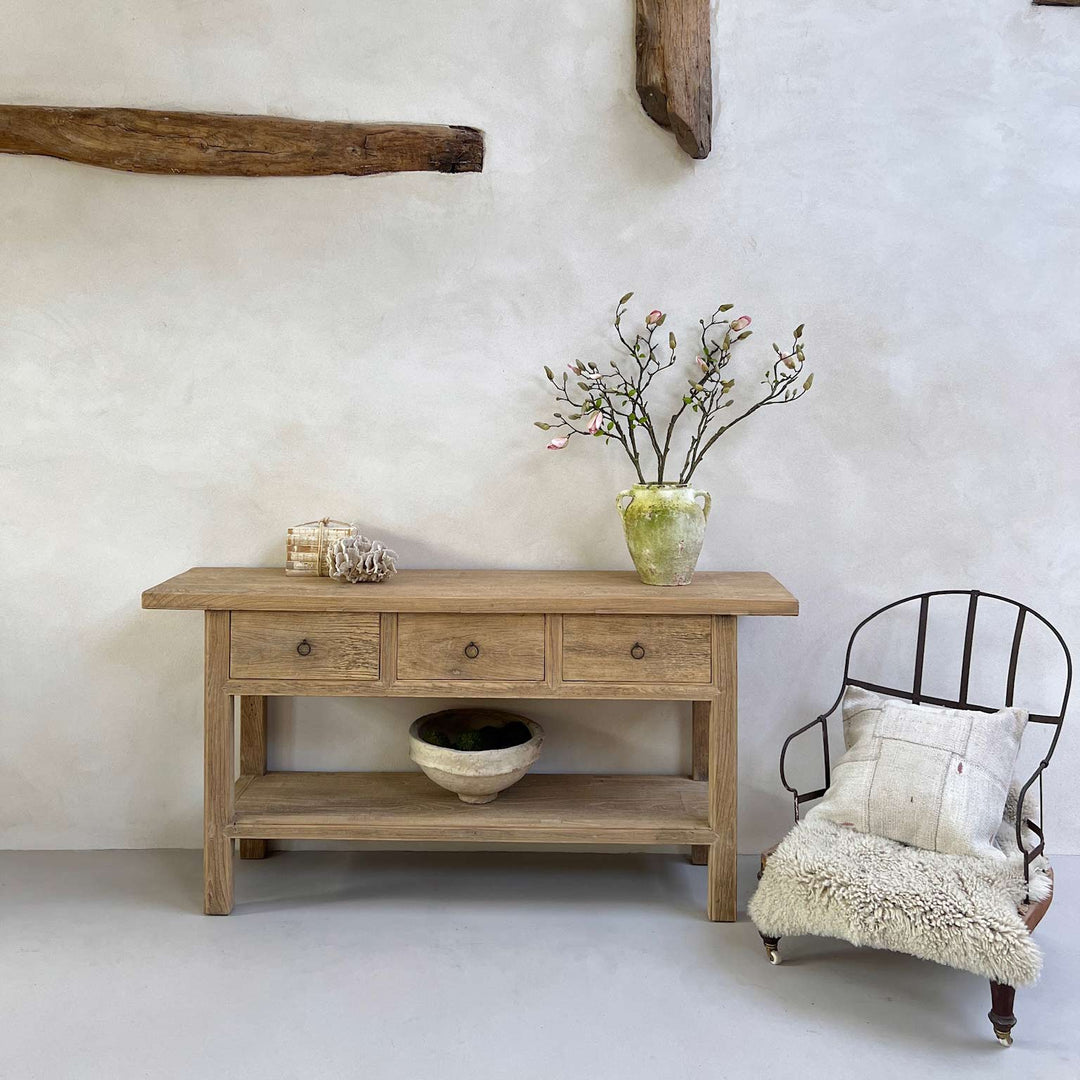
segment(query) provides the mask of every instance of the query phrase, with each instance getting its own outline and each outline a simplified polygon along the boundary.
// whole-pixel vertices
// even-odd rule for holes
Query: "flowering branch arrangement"
[[[793,402],[812,389],[813,372],[804,378],[803,324],[794,329],[790,350],[772,344],[777,357],[760,382],[765,388],[756,401],[729,419],[736,379],[725,377],[735,346],[752,336],[750,316],[724,317],[735,305],[722,303],[707,320],[700,319],[700,348],[680,404],[665,424],[655,422],[649,408],[649,394],[657,374],[677,366],[677,340],[670,331],[665,344],[658,334],[667,314],[655,309],[645,317],[644,329],[629,337],[621,327],[632,291],[619,300],[613,324],[626,357],[620,362],[610,361],[610,371],[601,371],[596,363],[577,360],[558,379],[549,366],[544,369],[558,403],[564,403],[573,411],[553,413],[554,422],[536,421],[537,428],[560,432],[549,441],[547,449],[562,450],[574,435],[614,440],[622,447],[632,463],[640,483],[646,483],[641,454],[656,458],[656,483],[688,483],[704,457],[721,436],[743,420],[766,406]],[[669,462],[677,429],[686,414],[690,420],[690,440],[675,481],[674,462]]]

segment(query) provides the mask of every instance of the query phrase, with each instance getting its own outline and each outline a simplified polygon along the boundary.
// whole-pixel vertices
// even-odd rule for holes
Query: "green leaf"
[[[658,327],[662,325],[666,320],[666,313],[663,313],[657,321],[656,320],[655,326]]]
[[[622,296],[619,302],[620,305],[625,305],[633,296],[635,294],[631,291]]]
[[[549,423],[543,422],[534,422],[536,426],[542,430],[550,430],[551,426]]]
[[[799,338],[802,336],[804,329],[805,324],[801,324],[794,330],[794,337]]]
[[[813,384],[814,374],[810,373],[804,383],[803,386],[804,391],[809,390]]]
[[[735,306],[732,304],[724,304],[719,307],[719,312],[725,312],[730,310]]]
[[[735,340],[740,341],[745,339],[749,337],[754,332],[748,329],[740,333]]]

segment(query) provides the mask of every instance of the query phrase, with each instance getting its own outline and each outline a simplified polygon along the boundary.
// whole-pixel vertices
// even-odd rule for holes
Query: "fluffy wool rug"
[[[841,938],[854,944],[902,952],[1014,986],[1028,986],[1038,978],[1043,957],[1016,910],[1024,898],[1023,865],[1008,821],[1003,823],[998,844],[1005,857],[987,858],[931,852],[860,832],[823,820],[800,821],[770,856],[748,911],[760,932],[768,937],[808,934]],[[1052,889],[1046,861],[1039,859],[1032,863],[1029,896],[1034,902],[1046,898]]]

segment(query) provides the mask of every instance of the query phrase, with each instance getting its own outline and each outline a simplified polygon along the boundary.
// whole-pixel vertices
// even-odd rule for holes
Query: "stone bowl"
[[[494,801],[500,792],[520,780],[539,756],[544,737],[542,726],[525,717],[500,710],[474,708],[448,710],[423,716],[412,723],[409,730],[410,757],[434,783],[458,795],[461,801],[472,804],[484,804]],[[426,724],[448,731],[475,730],[488,725],[503,726],[513,721],[519,721],[527,726],[532,736],[528,741],[511,747],[482,750],[461,750],[433,745],[419,736]]]

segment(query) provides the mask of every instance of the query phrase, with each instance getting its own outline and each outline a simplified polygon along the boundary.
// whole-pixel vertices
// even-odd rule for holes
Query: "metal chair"
[[[1015,840],[1023,857],[1025,885],[1029,882],[1031,861],[1043,853],[1045,847],[1042,806],[1042,779],[1060,736],[1072,683],[1072,664],[1069,650],[1060,632],[1038,612],[1009,598],[976,590],[941,590],[909,596],[880,608],[857,625],[848,642],[842,686],[830,710],[790,734],[783,743],[780,756],[780,778],[784,788],[793,796],[795,822],[799,820],[801,805],[823,796],[831,783],[831,763],[827,720],[839,707],[847,688],[853,686],[918,704],[923,703],[960,709],[990,712],[1014,705],[1017,669],[1025,626],[1032,617],[1049,629],[1065,656],[1065,677],[1060,710],[1055,714],[1029,713],[1029,722],[1054,727],[1049,746],[1033,773],[1020,790],[1018,806],[1023,809],[1028,791],[1037,780],[1039,785],[1038,823],[1017,812]],[[851,672],[852,651],[859,632],[879,616],[908,604],[919,604],[913,680],[910,688],[889,687],[857,678]],[[969,701],[969,689],[977,612],[980,599],[1000,601],[1017,609],[1005,684],[1003,705]],[[930,696],[922,691],[930,599],[942,596],[968,596],[968,601],[958,693],[955,699]],[[793,740],[820,725],[825,778],[821,787],[801,793],[788,780],[785,768],[787,752]],[[1012,1044],[1011,1030],[1017,1022],[1013,1009],[1016,988],[991,981],[992,1008],[988,1015],[998,1041],[1007,1046]],[[1034,904],[1028,896],[1018,910],[1030,933],[1049,907],[1053,894]],[[761,937],[770,963],[779,964],[779,938]],[[1024,841],[1025,826],[1038,840],[1030,849]],[[763,868],[767,860],[769,852],[762,855]]]

